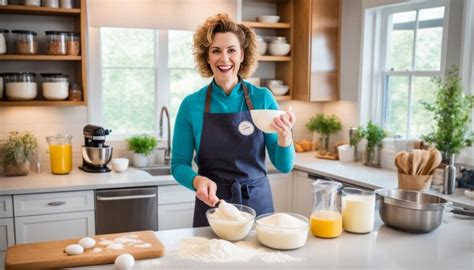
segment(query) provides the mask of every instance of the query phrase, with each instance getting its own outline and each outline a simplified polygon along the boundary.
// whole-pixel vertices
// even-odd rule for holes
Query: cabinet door
[[[4,269],[5,261],[6,252],[0,252],[0,270],[3,270]]]
[[[13,218],[3,218],[5,219],[0,219],[0,251],[6,251],[8,247],[13,245],[15,244],[14,237],[14,225]]]
[[[294,212],[305,216],[309,218],[311,214],[313,205],[313,201],[312,186],[313,179],[308,177],[308,173],[300,171],[294,171],[293,176],[294,174],[293,182],[294,180],[293,199],[293,210]]]
[[[15,231],[17,244],[56,240],[62,240],[72,238],[76,238],[95,235],[95,226],[94,211],[86,211],[82,212],[56,214],[20,217],[15,218]]]
[[[194,202],[190,203],[182,203],[178,204],[158,205],[158,230],[166,230],[186,228],[190,228],[192,227],[194,211]]]
[[[0,196],[0,218],[13,217],[12,196]]]
[[[291,212],[292,206],[292,195],[293,177],[292,173],[288,174],[269,174],[268,176],[271,188],[275,212]]]

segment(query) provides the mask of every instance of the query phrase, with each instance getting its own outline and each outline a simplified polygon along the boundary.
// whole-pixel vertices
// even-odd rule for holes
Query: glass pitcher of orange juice
[[[312,213],[310,217],[310,221],[311,231],[314,236],[322,238],[334,238],[340,236],[342,232],[342,216],[338,209],[336,204],[339,196],[338,192],[342,188],[342,184],[337,182],[322,180],[318,180],[312,183],[312,187],[314,196],[314,204]]]
[[[71,144],[72,136],[68,135],[60,134],[56,134],[58,135],[46,137],[46,140],[49,145],[49,149],[51,168],[51,172],[54,174],[68,174],[72,169],[72,146]]]

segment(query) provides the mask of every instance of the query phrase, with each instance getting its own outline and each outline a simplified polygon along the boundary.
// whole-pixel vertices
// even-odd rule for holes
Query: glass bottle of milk
[[[342,188],[342,207],[343,229],[348,232],[357,233],[368,233],[372,231],[374,227],[375,198],[375,194],[371,191],[354,188]]]

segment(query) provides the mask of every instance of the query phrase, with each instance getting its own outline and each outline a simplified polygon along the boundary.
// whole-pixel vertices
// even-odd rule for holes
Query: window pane
[[[114,131],[114,134],[127,133],[137,133],[156,130],[155,117],[154,69],[103,69],[103,95],[104,113],[106,126]]]
[[[421,9],[419,15],[419,20],[422,21],[428,20],[439,19],[444,17],[444,7],[435,7],[437,8]]]
[[[409,12],[404,12],[394,13],[392,17],[392,23],[395,24],[399,23],[412,22],[416,20],[416,11],[407,11]]]
[[[409,81],[408,77],[394,76],[390,76],[387,80],[386,102],[385,115],[385,127],[390,133],[395,135],[398,134],[406,136],[407,132],[407,126],[408,108],[409,104],[408,97]]]
[[[154,30],[142,29],[112,28],[101,28],[101,43],[102,67],[154,67]]]
[[[169,30],[169,45],[168,49],[169,53],[168,64],[169,68],[194,68],[194,58],[192,52],[192,44],[193,36],[194,32],[190,31],[183,31]]]
[[[412,93],[413,101],[412,118],[410,130],[410,137],[420,137],[420,135],[425,134],[431,131],[434,125],[433,116],[430,112],[426,111],[421,103],[421,99],[422,100],[432,103],[435,99],[436,85],[432,82],[430,77],[415,77],[413,80],[413,84]]]
[[[407,70],[411,69],[412,63],[413,48],[414,36],[414,30],[395,30],[391,32],[390,41],[391,39],[389,58],[389,69],[394,70]]]

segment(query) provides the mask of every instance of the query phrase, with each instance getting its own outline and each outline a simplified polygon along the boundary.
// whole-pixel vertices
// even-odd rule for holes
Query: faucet
[[[160,113],[159,130],[159,135],[162,139],[163,133],[163,113],[165,113],[167,118],[167,148],[165,148],[165,154],[164,152],[165,158],[165,164],[169,164],[170,160],[171,149],[170,134],[170,128],[171,130],[170,123],[170,119],[168,110],[165,105],[161,109]]]

